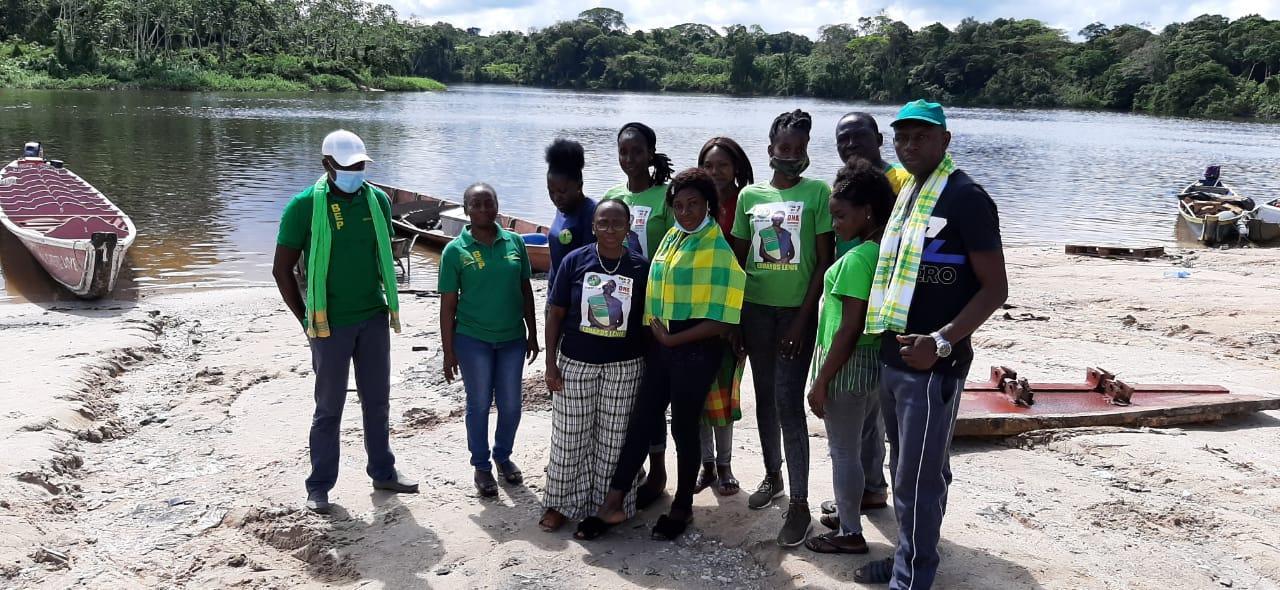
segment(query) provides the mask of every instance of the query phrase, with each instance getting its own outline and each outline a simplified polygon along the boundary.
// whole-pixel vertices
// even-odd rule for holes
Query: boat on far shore
[[[469,220],[463,212],[461,204],[409,190],[382,184],[373,183],[390,197],[392,223],[398,234],[414,236],[439,250],[459,235]],[[521,235],[524,239],[532,270],[546,273],[550,268],[550,255],[547,240],[548,227],[517,217],[499,214],[498,223],[500,227]]]

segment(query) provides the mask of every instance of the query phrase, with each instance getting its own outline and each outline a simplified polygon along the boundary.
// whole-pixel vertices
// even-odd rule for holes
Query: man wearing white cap
[[[389,444],[390,329],[400,332],[396,283],[391,247],[390,200],[384,192],[364,181],[368,158],[363,141],[351,131],[337,130],[325,137],[322,148],[325,175],[286,204],[279,231],[272,273],[286,305],[298,319],[309,336],[315,377],[315,408],[310,433],[311,475],[306,479],[307,509],[324,514],[330,510],[328,494],[336,483],[339,461],[341,416],[346,397],[349,367],[354,363],[368,457],[367,472],[375,488],[400,493],[417,493],[418,484],[398,474]],[[308,288],[304,298],[292,271],[304,253]]]

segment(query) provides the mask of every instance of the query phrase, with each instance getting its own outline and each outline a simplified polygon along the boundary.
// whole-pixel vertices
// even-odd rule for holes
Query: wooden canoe
[[[0,170],[0,221],[29,251],[50,276],[76,296],[87,299],[101,298],[111,292],[127,251],[136,237],[136,230],[130,218],[94,187],[56,161],[49,161],[38,155],[17,159]]]
[[[1212,186],[1204,186],[1194,182],[1185,188],[1178,196],[1179,214],[1192,231],[1197,240],[1207,245],[1227,243],[1241,236],[1241,230],[1248,212],[1253,209],[1253,203],[1248,199],[1240,196],[1228,185]]]
[[[437,249],[442,248],[459,234],[460,223],[446,223],[452,218],[456,220],[460,217],[461,204],[455,202],[392,186],[373,183],[389,195],[392,206],[392,222],[397,232],[407,235],[416,235],[421,240]],[[548,227],[516,217],[500,214],[498,222],[502,227],[519,234],[540,234],[545,237],[549,231]],[[525,244],[533,271],[546,273],[550,268],[550,253],[547,244]]]

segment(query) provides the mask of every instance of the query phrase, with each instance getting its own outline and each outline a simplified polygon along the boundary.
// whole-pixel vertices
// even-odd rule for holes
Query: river
[[[555,91],[520,87],[459,85],[441,93],[235,94],[130,91],[0,91],[0,153],[17,157],[25,141],[40,140],[50,158],[62,160],[132,216],[139,232],[117,295],[124,297],[154,290],[267,284],[279,213],[287,200],[320,174],[320,141],[330,130],[343,126],[363,136],[375,161],[370,174],[379,181],[457,200],[469,183],[482,179],[497,187],[503,211],[548,223],[555,212],[545,194],[543,148],[559,135],[581,141],[587,150],[586,193],[596,197],[622,179],[613,151],[616,129],[626,121],[640,120],[657,129],[659,149],[671,155],[678,169],[696,164],[697,151],[708,137],[725,134],[738,140],[751,156],[758,179],[767,179],[767,130],[774,115],[798,107],[814,115],[810,176],[831,180],[838,167],[833,135],[837,117],[850,110],[868,110],[887,128],[895,107],[805,98],[739,98],[722,96]],[[1165,245],[1176,243],[1176,211],[1170,195],[1212,163],[1223,163],[1223,179],[1255,199],[1280,195],[1280,126],[1259,123],[1160,118],[1139,115],[1058,110],[952,109],[947,112],[956,162],[987,188],[999,207],[1005,241],[1011,244],[1098,244]],[[60,297],[13,238],[0,231],[0,300]],[[418,252],[412,284],[431,283],[431,256]],[[896,159],[887,140],[884,156]]]

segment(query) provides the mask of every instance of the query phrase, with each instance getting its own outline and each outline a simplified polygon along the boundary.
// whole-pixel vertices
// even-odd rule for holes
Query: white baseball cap
[[[322,155],[332,157],[339,166],[346,167],[351,166],[359,162],[373,161],[366,153],[365,145],[359,136],[349,131],[340,129],[330,133],[325,137],[322,147]]]

